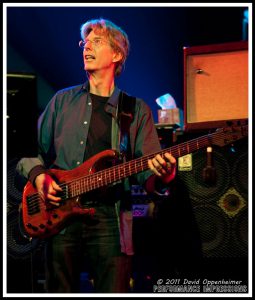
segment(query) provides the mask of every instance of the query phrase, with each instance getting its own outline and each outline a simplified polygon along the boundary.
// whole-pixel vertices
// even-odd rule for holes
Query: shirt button
[[[91,105],[91,102],[88,102],[88,105]]]
[[[87,121],[84,121],[84,124],[87,124]]]
[[[79,165],[80,163],[78,160],[76,164]]]
[[[85,141],[80,141],[81,146],[84,142]]]

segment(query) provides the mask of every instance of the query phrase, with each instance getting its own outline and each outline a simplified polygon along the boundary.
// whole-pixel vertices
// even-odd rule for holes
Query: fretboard
[[[173,146],[152,154],[147,155],[115,166],[90,174],[65,184],[67,184],[68,193],[70,197],[78,196],[82,194],[119,181],[134,174],[139,173],[143,171],[148,169],[148,160],[154,158],[158,154],[163,155],[168,152],[172,154],[176,158],[177,158],[196,151],[209,145],[210,145],[211,137],[219,133],[213,133]]]

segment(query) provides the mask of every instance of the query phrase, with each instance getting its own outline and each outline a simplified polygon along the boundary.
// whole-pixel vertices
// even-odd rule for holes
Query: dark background
[[[21,192],[14,187],[13,178],[14,171],[18,158],[30,155],[27,148],[36,153],[36,141],[33,129],[36,125],[35,115],[40,113],[57,90],[85,82],[86,77],[83,67],[82,50],[77,46],[80,39],[80,26],[89,19],[101,17],[111,20],[126,31],[130,39],[131,49],[124,72],[117,81],[118,86],[133,95],[143,98],[151,106],[156,124],[158,106],[154,99],[168,92],[175,98],[178,107],[183,109],[183,47],[214,44],[247,40],[247,26],[244,22],[245,7],[181,7],[146,7],[38,7],[39,3],[36,7],[7,7],[7,61],[7,73],[17,73],[34,74],[37,80],[35,89],[34,82],[8,81],[10,87],[7,99],[8,114],[12,117],[8,120],[8,191],[7,195],[8,227],[8,292],[22,292],[41,291],[44,278],[43,267],[42,244],[35,241],[30,245],[18,231],[18,213],[17,208],[21,198]],[[172,199],[157,203],[157,217],[153,221],[148,218],[137,218],[134,223],[136,252],[135,261],[135,291],[151,292],[151,284],[164,275],[168,278],[178,278],[185,276],[190,279],[206,278],[214,280],[228,279],[241,280],[243,284],[247,284],[248,193],[248,156],[246,143],[241,142],[232,154],[232,147],[214,151],[218,177],[224,182],[224,190],[219,179],[214,187],[206,184],[202,181],[201,172],[206,164],[204,152],[194,155],[194,172],[188,172],[176,188],[173,192]],[[219,199],[223,199],[237,211],[239,201],[245,201],[245,206],[233,219],[218,206]],[[232,186],[238,191],[229,196]],[[24,118],[32,119],[30,125],[24,122]],[[201,241],[203,245],[203,261],[201,257]],[[32,86],[34,93],[26,93]],[[25,134],[28,138],[28,143],[24,139]],[[167,133],[167,142],[171,134]],[[190,189],[190,200],[187,189]],[[18,93],[12,93],[16,88]],[[197,192],[202,192],[198,197]]]
[[[183,47],[201,45],[239,41],[246,38],[243,25],[245,7],[182,7],[178,7],[37,7],[7,7],[7,72],[28,72],[36,74],[38,82],[38,111],[42,110],[56,91],[66,87],[82,83],[87,79],[83,67],[82,50],[77,46],[80,39],[80,26],[89,19],[101,17],[111,20],[126,31],[130,39],[131,49],[124,72],[117,81],[118,86],[129,93],[142,98],[150,105],[156,123],[158,106],[154,100],[163,94],[169,93],[174,97],[179,108],[183,108]]]

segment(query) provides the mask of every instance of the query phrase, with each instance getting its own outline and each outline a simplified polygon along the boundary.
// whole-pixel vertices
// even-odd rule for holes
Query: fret
[[[117,167],[118,173],[118,180],[122,179],[121,178],[121,171],[120,166]]]
[[[111,184],[112,180],[111,181],[112,175],[115,182],[115,170],[113,170],[113,171],[109,169],[108,172],[108,177],[107,178],[109,184],[110,182]]]
[[[180,149],[178,145],[177,147],[178,151],[178,156],[181,157]]]
[[[144,168],[142,158],[140,158],[140,168],[139,172],[143,171]]]
[[[97,182],[98,186],[102,186],[102,176],[101,175],[97,175]]]
[[[76,197],[77,193],[77,181],[75,181],[74,186],[74,194]]]
[[[121,171],[119,165],[117,168],[117,179],[118,181],[121,177]]]
[[[114,168],[113,171],[113,177],[115,183],[116,180],[116,168]],[[109,173],[109,175],[110,175],[110,174]],[[110,178],[111,178],[111,177],[110,176]]]
[[[88,188],[88,179],[87,175],[84,179],[84,192],[86,192]]]
[[[182,156],[183,156],[187,154],[187,143],[183,143],[181,146],[181,150],[184,152],[181,152]]]
[[[131,162],[128,162],[129,170],[129,177],[132,173],[131,168]]]
[[[83,184],[84,188],[83,192],[86,192],[88,187],[87,178],[86,176],[83,181],[84,183]]]
[[[121,168],[121,178],[125,177],[125,170],[123,166],[119,167]]]
[[[73,189],[74,193],[73,191],[75,197],[77,194],[76,182],[75,181],[73,185]]]
[[[79,194],[82,194],[83,191],[82,186],[82,180],[79,180]]]
[[[99,187],[98,183],[96,179],[96,175],[93,175],[93,181],[94,185],[93,188],[96,189]]]
[[[96,179],[97,179],[97,175],[95,173],[93,176],[93,181],[95,190],[97,187],[98,189],[98,183]]]
[[[91,189],[91,174],[87,179],[87,191],[90,191]]]
[[[140,165],[139,160],[138,158],[136,161],[135,168],[136,166],[135,171],[137,173],[138,173],[140,169]]]
[[[143,163],[142,159],[140,159],[141,167],[140,171],[143,171],[144,169]]]
[[[80,180],[77,180],[75,186],[75,196],[79,195],[80,193],[81,195],[80,188]]]
[[[172,148],[171,146],[171,150],[170,152],[170,148],[166,149],[165,148],[165,152],[168,152],[172,155],[177,157],[175,153],[175,146],[173,146]]]
[[[89,190],[92,190],[93,188],[93,183],[94,183],[92,175],[91,175],[89,184],[90,188]]]
[[[89,179],[87,176],[84,181],[85,182],[86,190],[85,188],[84,192],[88,191],[89,187]]]
[[[104,183],[107,184],[107,176],[106,176],[106,171],[104,170],[102,175],[104,175],[102,176],[103,179],[102,179]],[[104,177],[104,178],[103,177]]]
[[[187,143],[187,154],[191,152],[190,151],[189,143]]]
[[[199,144],[199,142],[197,138],[196,140],[197,150],[200,149]]]
[[[84,180],[82,178],[79,180],[80,184],[80,193],[84,193]]]
[[[110,172],[106,169],[105,171],[104,169],[104,180],[107,185],[108,181],[108,177],[110,176],[107,175],[107,171],[108,173]]]

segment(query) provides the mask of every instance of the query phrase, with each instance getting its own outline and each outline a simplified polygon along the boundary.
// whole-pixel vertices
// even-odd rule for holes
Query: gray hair
[[[81,37],[84,41],[89,34],[93,29],[95,33],[97,33],[106,36],[109,40],[111,47],[116,51],[122,54],[122,58],[117,64],[115,70],[115,74],[116,76],[120,75],[121,72],[123,68],[127,57],[129,53],[130,46],[127,34],[119,27],[112,22],[108,20],[101,18],[100,19],[96,19],[90,20],[85,23],[81,26]]]

